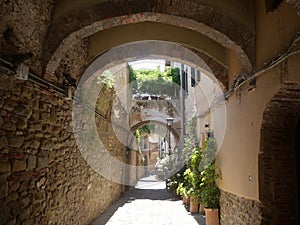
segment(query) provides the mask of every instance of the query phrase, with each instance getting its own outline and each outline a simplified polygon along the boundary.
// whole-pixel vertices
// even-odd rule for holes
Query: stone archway
[[[143,121],[135,125],[131,128],[132,133],[133,133],[139,128],[145,125],[153,124],[158,125],[159,125],[166,128],[167,130],[167,126],[166,124],[159,121],[151,120],[146,120],[144,121]],[[178,144],[181,137],[180,138],[180,134],[179,132],[176,128],[172,127],[171,127],[170,131],[172,135],[173,135],[175,139],[175,143]]]
[[[293,83],[285,83],[280,89],[267,106],[264,113],[261,129],[261,144],[259,158],[259,197],[263,205],[262,220],[262,224],[282,224],[289,225],[296,224],[297,216],[297,183],[296,160],[296,145],[295,138],[297,123],[300,116],[300,85]]]
[[[255,62],[254,41],[254,23],[246,24],[242,25],[242,23],[229,16],[230,12],[222,12],[208,4],[192,1],[174,1],[170,5],[165,1],[158,2],[153,0],[145,2],[140,1],[131,1],[129,6],[128,2],[119,2],[117,11],[115,3],[108,1],[101,4],[94,4],[69,12],[63,17],[56,15],[50,29],[50,35],[46,43],[44,51],[44,60],[47,65],[46,73],[51,73],[70,46],[82,39],[102,30],[126,24],[134,24],[147,21],[151,21],[156,23],[169,24],[173,26],[189,29],[200,33],[217,42],[226,48],[230,49],[238,55],[246,71],[250,71]],[[182,5],[189,5],[181,11],[174,11],[175,6],[179,7]],[[253,9],[249,3],[248,17],[252,18],[251,13]],[[78,15],[80,15],[81,22],[78,23]],[[230,25],[230,29],[226,29],[226,25]]]
[[[83,74],[80,81],[82,83],[87,81],[85,80],[95,77],[96,73],[105,71],[114,67],[118,65],[132,61],[146,59],[158,59],[158,58],[181,63],[192,67],[203,72],[215,82],[217,82],[223,91],[226,89],[226,79],[218,79],[218,74],[214,74],[211,68],[207,65],[205,61],[189,49],[174,43],[169,42],[165,41],[150,41],[139,41],[122,45],[112,49],[106,52],[94,60],[88,67]]]

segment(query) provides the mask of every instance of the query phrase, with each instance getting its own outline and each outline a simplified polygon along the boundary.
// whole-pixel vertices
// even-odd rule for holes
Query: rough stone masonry
[[[123,186],[109,181],[100,176],[89,167],[82,157],[76,145],[72,129],[71,102],[66,100],[61,96],[28,81],[21,81],[4,74],[0,74],[0,197],[0,224],[86,224],[102,212],[114,201],[118,199],[123,190]],[[113,156],[116,155],[122,160],[124,148],[111,133],[113,129],[103,120],[96,123],[108,127],[102,134],[102,139],[106,136],[110,144],[107,148]],[[106,95],[106,99],[114,97]]]

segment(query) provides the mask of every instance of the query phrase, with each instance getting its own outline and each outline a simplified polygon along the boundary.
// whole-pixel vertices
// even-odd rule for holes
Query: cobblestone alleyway
[[[154,175],[150,175],[139,180],[136,186],[132,188],[106,211],[95,220],[91,225],[139,225],[143,224],[152,225],[205,225],[205,218],[198,214],[190,214],[180,200],[175,199],[169,191],[165,189],[165,182],[156,180]]]

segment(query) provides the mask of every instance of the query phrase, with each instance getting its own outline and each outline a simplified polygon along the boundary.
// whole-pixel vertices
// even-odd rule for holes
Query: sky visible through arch
[[[144,60],[140,60],[132,62],[129,62],[129,64],[134,70],[145,69],[155,69],[159,66],[161,71],[164,71],[165,69],[165,60],[159,59],[152,60],[148,59]]]

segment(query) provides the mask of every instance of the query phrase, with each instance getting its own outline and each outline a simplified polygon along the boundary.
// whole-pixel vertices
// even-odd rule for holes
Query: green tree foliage
[[[97,84],[103,84],[105,88],[109,89],[113,88],[115,80],[115,78],[113,74],[108,70],[104,71],[101,75],[98,75],[97,80]]]
[[[175,96],[176,87],[179,83],[180,86],[180,72],[179,68],[174,68],[166,67],[166,70],[164,72],[160,71],[159,66],[155,69],[143,69],[135,70],[130,67],[129,70],[129,82],[131,83],[132,87],[133,94],[139,94],[160,95]],[[179,90],[179,88],[176,89]]]
[[[137,72],[130,66],[129,67],[129,82],[132,88],[133,95],[134,94],[138,93],[137,92],[137,80],[136,76]]]
[[[136,130],[135,134],[136,137],[139,141],[141,137],[149,134],[153,133],[153,132],[155,129],[155,125],[153,124],[148,124],[150,125],[145,125],[137,129],[137,132]]]
[[[192,118],[188,120],[187,128],[188,134],[185,138],[184,141],[184,145],[182,154],[185,164],[189,166],[191,165],[191,157],[194,150],[196,148],[199,146],[199,141],[198,139],[196,130],[197,120],[196,116],[193,116]]]

